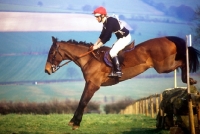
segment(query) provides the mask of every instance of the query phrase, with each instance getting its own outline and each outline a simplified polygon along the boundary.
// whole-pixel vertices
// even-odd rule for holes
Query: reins
[[[79,55],[78,59],[79,58],[83,57],[94,51],[93,49],[83,54]]]
[[[92,48],[91,50],[78,56],[79,57],[75,60],[79,60],[78,59],[85,56],[94,51]],[[57,67],[55,70],[56,71],[62,67],[62,66],[66,65],[73,60],[69,60],[71,61],[68,61],[58,66]],[[90,49],[92,47],[91,45]]]
[[[55,71],[56,71],[62,67],[63,66],[69,63],[70,62],[72,61],[68,61],[58,66]]]

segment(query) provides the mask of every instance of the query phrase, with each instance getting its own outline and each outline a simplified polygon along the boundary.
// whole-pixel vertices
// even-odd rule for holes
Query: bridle
[[[71,63],[71,60],[66,62],[62,64],[57,66],[57,65],[54,64],[54,60],[56,59],[56,55],[59,54],[63,60],[63,57],[59,50],[59,47],[61,46],[57,45],[56,44],[56,49],[52,59],[53,60],[49,61],[51,63],[51,67],[53,74],[55,72],[59,69],[61,69],[59,68],[69,63],[70,61]]]
[[[52,60],[48,62],[52,63],[51,64],[51,68],[53,73],[60,69],[61,67],[67,64],[73,60],[70,60],[62,64],[57,66],[58,65],[53,64],[55,59],[56,59],[57,52],[61,57],[63,59],[64,59],[62,55],[59,50],[59,47],[61,46],[57,45],[56,46],[56,50],[54,55],[53,56]],[[85,56],[90,53],[94,51],[92,48],[91,50],[92,46],[91,46],[88,52],[85,53],[78,56],[74,61],[78,60],[80,58]]]

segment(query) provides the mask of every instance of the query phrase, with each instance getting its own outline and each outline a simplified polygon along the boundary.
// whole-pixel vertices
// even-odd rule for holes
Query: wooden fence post
[[[200,103],[198,103],[196,107],[197,109],[197,115],[198,127],[200,130]]]
[[[146,97],[145,102],[145,107],[146,111],[145,109],[146,115],[147,117],[149,115],[148,110],[149,112],[148,107],[148,99]]]
[[[131,114],[134,114],[134,109],[133,111],[134,108],[132,104],[131,107]]]
[[[158,114],[159,108],[158,95],[156,95],[156,114]]]
[[[154,114],[153,103],[153,97],[151,95],[150,99],[151,111],[151,117],[154,118]]]
[[[160,107],[159,109],[160,111],[160,115],[163,116],[164,114],[162,109]],[[163,97],[162,96],[162,92],[159,97],[160,97],[160,104],[162,101]]]
[[[143,103],[142,98],[140,101],[140,109],[141,107],[140,114],[144,113],[143,112],[143,105],[142,107]]]
[[[139,114],[141,114],[141,100],[139,100]]]
[[[138,113],[138,102],[136,100],[135,107],[135,111],[137,115]]]
[[[132,105],[132,111],[133,113],[131,114],[135,114],[135,101]]]
[[[161,106],[159,109],[160,113],[160,117],[162,117],[161,124],[161,128],[163,128],[164,122],[164,112],[161,108]],[[163,98],[162,93],[160,95],[160,104],[162,102]]]
[[[145,99],[142,100],[143,104],[143,115],[145,115]]]

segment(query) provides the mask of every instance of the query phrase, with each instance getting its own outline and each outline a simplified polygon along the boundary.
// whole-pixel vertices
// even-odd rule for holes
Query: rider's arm
[[[94,45],[93,47],[93,51],[94,50],[99,48],[104,44],[102,43],[100,38],[98,38],[98,39]]]
[[[98,43],[102,41],[101,40],[99,37],[98,39],[94,45],[100,44]]]

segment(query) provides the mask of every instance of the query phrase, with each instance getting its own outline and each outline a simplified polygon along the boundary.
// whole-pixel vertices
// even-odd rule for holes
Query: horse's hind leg
[[[187,83],[187,70],[186,65],[185,65],[181,67],[181,73],[182,81],[183,83]],[[196,84],[198,82],[192,78],[189,78],[190,85]]]
[[[74,130],[79,128],[81,120],[82,120],[82,117],[84,112],[84,108],[85,108],[92,97],[93,95],[100,87],[95,85],[95,84],[90,81],[88,82],[86,82],[85,87],[80,100],[78,107],[75,112],[73,117],[68,124],[68,125],[72,126],[73,131]]]

